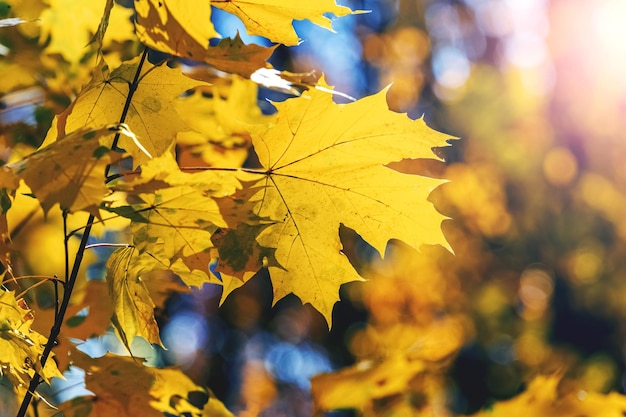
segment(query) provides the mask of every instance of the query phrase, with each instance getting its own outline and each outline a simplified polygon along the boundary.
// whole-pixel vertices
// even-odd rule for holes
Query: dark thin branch
[[[144,50],[137,68],[133,81],[129,86],[129,93],[123,109],[121,114],[119,123],[124,123],[130,107],[132,101],[132,97],[138,87],[142,69],[144,64],[147,57],[147,49]],[[114,137],[111,147],[112,150],[118,150],[118,144],[120,136],[120,133],[117,133]],[[109,178],[109,173],[111,166],[109,165],[105,170],[105,178]]]
[[[58,287],[59,283],[58,278],[55,276],[57,279],[53,280],[54,289],[55,297],[55,313],[54,318],[58,317],[59,313],[60,306],[59,299],[59,294]]]
[[[55,317],[55,320],[51,330],[40,361],[42,371],[61,331],[61,326],[71,299],[72,291],[78,275],[78,271],[82,260],[84,251],[90,234],[91,226],[88,226],[85,230],[75,258],[73,268],[68,280],[65,283],[65,289],[58,313]],[[31,380],[23,401],[16,417],[24,417],[29,405],[32,400],[33,394],[41,382],[41,377],[39,373],[35,373],[32,380]],[[88,223],[93,222],[94,215],[90,215]]]
[[[40,361],[42,371],[46,363],[61,331],[61,326],[68,308],[74,287],[82,261],[85,249],[87,245],[95,216],[90,214],[83,232],[82,238],[74,259],[73,266],[70,275],[65,278],[63,298],[58,310]],[[133,82],[129,87],[129,93],[126,99],[123,111],[120,117],[119,123],[124,123],[134,95],[139,83],[142,68],[147,56],[147,50],[145,48],[138,66]],[[24,417],[30,404],[33,399],[33,394],[41,382],[41,376],[37,371],[30,382],[29,386],[16,417]],[[111,149],[116,149],[120,134],[116,134],[112,144]],[[66,245],[69,238],[64,224],[64,237]],[[107,177],[111,166],[107,166],[105,172],[105,177]],[[67,246],[65,246],[66,254],[67,257]]]

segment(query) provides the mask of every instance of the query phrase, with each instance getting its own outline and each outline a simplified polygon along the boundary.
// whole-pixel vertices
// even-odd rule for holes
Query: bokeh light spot
[[[626,70],[626,55],[624,52],[624,40],[626,37],[626,26],[624,23],[626,20],[626,3],[622,0],[611,0],[603,2],[593,13],[592,22],[593,31],[597,39],[597,47],[602,48],[602,53],[607,59],[604,65],[609,65],[615,69]]]
[[[433,69],[437,82],[446,88],[453,89],[462,87],[469,77],[471,68],[470,63],[465,54],[457,48],[451,47],[445,47],[435,51],[433,59]]]
[[[543,317],[549,305],[552,295],[554,287],[553,278],[545,271],[541,268],[534,267],[530,267],[523,272],[520,278],[520,284],[518,294],[521,304],[520,315],[527,320],[533,320]]]
[[[604,251],[601,243],[594,241],[588,241],[583,243],[568,257],[568,265],[569,273],[576,283],[581,284],[586,284],[591,283],[597,280],[599,276],[603,271],[603,259]]]
[[[545,177],[551,185],[561,186],[569,184],[575,177],[578,171],[578,164],[576,158],[569,149],[562,147],[557,147],[550,150],[545,157],[543,163],[543,169]]]
[[[184,312],[176,315],[165,327],[162,332],[163,342],[168,349],[165,354],[173,357],[175,363],[183,367],[190,365],[194,360],[197,352],[203,348],[208,337],[208,328],[204,318],[199,315],[192,312]]]

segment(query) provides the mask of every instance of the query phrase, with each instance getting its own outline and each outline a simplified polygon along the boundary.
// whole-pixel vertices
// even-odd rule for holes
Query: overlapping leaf
[[[180,415],[199,416],[208,411],[216,411],[215,415],[232,415],[229,413],[217,414],[225,409],[222,403],[204,388],[195,384],[178,369],[172,368],[160,369],[144,366],[135,359],[108,354],[100,358],[90,358],[83,354],[77,356],[74,364],[86,371],[86,388],[94,394],[93,396],[79,397],[61,404],[58,408],[65,416],[72,417],[88,416],[93,417],[115,416],[120,417],[162,417],[164,413],[171,415]]]
[[[44,147],[20,161],[9,166],[19,178],[25,181],[39,201],[46,213],[54,204],[59,203],[62,208],[73,212],[81,210],[87,211],[97,215],[99,205],[108,191],[105,185],[104,168],[122,155],[116,152],[111,152],[108,145],[113,135],[121,133],[132,138],[134,134],[124,125],[114,124],[94,129],[83,128],[75,131],[59,140]]]
[[[45,52],[49,54],[60,54],[65,60],[74,66],[78,66],[82,58],[94,50],[89,48],[90,39],[98,41],[99,47],[114,40],[123,42],[134,38],[133,29],[129,19],[132,15],[132,9],[125,8],[114,4],[113,0],[94,0],[84,4],[68,0],[50,0],[48,8],[44,9],[39,17],[41,24],[40,44],[46,44]],[[107,33],[105,40],[105,33],[109,23],[113,29]]]
[[[154,159],[143,167],[141,177],[129,183],[116,186],[132,196],[133,204],[110,208],[111,211],[130,218],[134,244],[140,254],[145,254],[156,260],[166,268],[173,268],[187,285],[198,286],[207,280],[208,268],[212,256],[210,250],[214,247],[210,237],[219,227],[228,227],[215,198],[231,195],[240,185],[233,173],[210,171],[191,173],[181,172],[172,156],[166,153],[162,157]]]
[[[83,276],[74,288],[71,301],[66,312],[63,325],[54,347],[55,361],[60,370],[65,371],[69,366],[72,359],[72,355],[76,348],[75,344],[78,340],[84,341],[89,338],[102,336],[110,329],[113,312],[113,308],[106,282],[98,280],[86,281]],[[54,305],[49,305],[45,308],[39,304],[40,300],[45,305],[45,295],[41,300],[37,297],[30,305],[36,318],[32,328],[38,329],[42,332],[48,332],[53,325],[55,318]]]
[[[275,49],[252,44],[248,45],[244,44],[238,35],[233,39],[223,39],[215,47],[209,47],[209,39],[221,37],[214,28],[210,20],[211,12],[211,2],[200,0],[187,1],[175,0],[135,0],[135,6],[137,17],[135,24],[138,37],[148,47],[170,54],[185,58],[207,63],[222,71],[233,73],[248,77],[256,70],[268,66],[266,62]]]
[[[204,0],[135,0],[134,3],[137,16],[135,23],[138,37],[148,47],[171,54],[197,60],[202,60],[205,54],[209,43],[209,39],[222,37],[215,30],[211,21],[211,6],[210,1]]]
[[[0,263],[11,275],[13,272],[11,257],[11,253],[14,249],[9,231],[7,219],[7,212],[13,204],[13,200],[16,191],[19,186],[19,178],[10,167],[5,165],[0,168]]]
[[[145,61],[135,89],[133,84],[140,60],[137,58],[124,64],[119,68],[111,72],[104,63],[94,70],[93,80],[86,86],[72,105],[56,119],[57,136],[62,136],[67,132],[83,127],[94,127],[117,122],[122,114],[126,100],[132,88],[134,93],[125,122],[133,129],[142,144],[151,156],[158,156],[170,149],[177,133],[188,128],[174,109],[174,102],[180,94],[201,83],[184,76],[179,69],[169,68],[165,65],[155,66]],[[136,165],[146,162],[150,157],[128,138],[120,138],[119,146],[128,151],[132,155]]]
[[[235,15],[242,20],[249,34],[262,36],[274,42],[289,46],[298,45],[299,39],[292,25],[293,20],[309,20],[315,24],[327,29],[332,30],[331,20],[324,15],[329,13],[339,17],[353,13],[350,8],[337,5],[334,0],[320,0],[304,4],[287,0],[211,0],[212,5]]]
[[[188,279],[195,275],[181,265],[161,262],[156,255],[162,258],[161,254],[155,254],[157,250],[162,249],[161,240],[148,246],[154,253],[147,252],[141,253],[139,249],[131,246],[118,249],[110,257],[106,264],[107,270],[106,278],[111,305],[111,314],[107,318],[106,323],[108,327],[109,318],[121,340],[129,351],[133,340],[137,335],[154,344],[162,344],[159,335],[159,328],[154,315],[154,310],[157,306],[162,307],[165,298],[173,292],[183,292],[187,289],[174,280],[174,272]]]
[[[133,246],[116,250],[109,259],[106,265],[108,270],[106,278],[109,288],[109,293],[112,300],[114,311],[112,319],[113,324],[125,346],[130,350],[130,345],[135,336],[140,336],[151,343],[162,345],[159,335],[159,329],[153,314],[155,305],[151,298],[147,287],[142,280],[140,268],[131,268],[134,254],[136,250]]]
[[[254,44],[244,44],[238,33],[234,38],[224,38],[214,47],[209,48],[203,60],[206,63],[213,66],[219,70],[229,73],[236,74],[249,78],[252,74],[260,68],[266,68],[271,66],[266,63],[277,47],[265,47]]]
[[[258,87],[256,83],[237,76],[233,76],[228,79],[217,79],[213,86],[197,89],[193,94],[182,99],[177,102],[177,107],[181,116],[194,131],[180,133],[177,137],[177,143],[185,146],[192,155],[201,157],[200,164],[206,164],[216,167],[241,167],[247,157],[251,143],[247,127],[251,124],[269,123],[273,118],[267,115],[263,115],[257,103]]]
[[[30,329],[34,318],[31,312],[15,298],[14,292],[0,290],[0,353],[0,374],[7,374],[14,384],[28,385],[35,372],[39,373],[47,383],[53,377],[63,377],[52,360],[48,360],[43,368],[40,359],[47,341],[45,337]]]
[[[104,0],[94,0],[83,4],[70,0],[50,0],[50,7],[44,10],[40,17],[42,25],[41,42],[49,41],[45,51],[50,54],[60,53],[66,61],[77,64],[86,51],[87,46],[92,35],[97,30],[105,4]]]
[[[446,136],[428,128],[423,120],[411,120],[405,115],[388,111],[384,91],[351,104],[339,105],[333,103],[331,94],[313,89],[301,97],[277,104],[278,120],[270,127],[259,126],[251,130],[253,142],[264,172],[249,175],[258,191],[251,199],[256,203],[255,213],[260,217],[278,221],[263,230],[256,240],[263,246],[275,249],[276,263],[269,267],[276,300],[292,292],[319,310],[330,323],[333,305],[338,299],[340,284],[361,279],[343,253],[338,231],[341,224],[353,229],[382,254],[389,239],[399,239],[418,249],[423,244],[447,244],[439,226],[443,218],[426,199],[441,180],[400,173],[384,165],[405,158],[427,158],[435,156],[430,148],[446,145]]]

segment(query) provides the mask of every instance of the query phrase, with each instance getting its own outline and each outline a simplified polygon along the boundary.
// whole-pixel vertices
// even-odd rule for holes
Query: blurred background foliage
[[[389,107],[415,118],[423,115],[431,127],[460,138],[449,148],[436,150],[447,162],[404,161],[393,168],[452,180],[434,191],[431,198],[437,209],[451,218],[442,225],[454,254],[441,247],[424,247],[420,253],[392,241],[383,259],[349,230],[341,230],[348,255],[368,281],[344,286],[334,312],[334,327],[329,331],[320,315],[291,296],[272,306],[269,279],[261,273],[235,292],[218,308],[221,288],[206,286],[197,292],[170,297],[158,311],[166,350],[151,354],[155,365],[177,364],[197,382],[207,385],[240,416],[310,416],[314,397],[320,409],[357,408],[365,415],[385,416],[470,414],[522,392],[536,375],[560,375],[560,391],[625,392],[626,306],[626,142],[623,137],[626,120],[626,28],[626,3],[620,0],[353,0],[342,4],[371,12],[335,20],[335,34],[301,21],[295,24],[303,43],[293,48],[279,47],[272,59],[274,67],[302,73],[314,69],[338,90],[356,98],[371,94],[390,84]],[[60,46],[44,26],[22,25],[0,31],[2,50],[1,67],[0,87],[3,94],[35,85],[29,100],[38,110],[18,116],[10,94],[3,97],[1,134],[13,153],[41,142],[52,116],[70,102],[84,81],[93,55],[67,52],[67,45]],[[245,163],[249,139],[225,113],[246,122],[262,119],[269,110],[265,98],[284,99],[278,94],[235,79],[191,95],[187,105],[208,116],[203,135],[179,137],[181,157],[216,165]],[[44,246],[53,254],[57,246],[42,221],[28,223],[30,248],[22,260],[25,273],[41,260]],[[139,46],[132,38],[132,26],[110,27],[104,44],[107,55],[114,63],[133,55]],[[24,19],[35,19],[42,11],[68,17],[61,1],[14,0]],[[241,33],[245,42],[267,43],[262,39],[247,37],[237,19],[216,10],[213,17],[220,33]],[[92,352],[121,349],[109,334],[82,346]],[[96,254],[87,278],[102,279],[102,254]],[[132,10],[116,7],[114,11],[132,16]],[[76,35],[79,49],[89,41]],[[252,104],[238,108],[242,96]],[[68,390],[57,388],[62,401]],[[229,101],[230,94],[239,96],[235,103]],[[205,98],[207,108],[196,104]]]

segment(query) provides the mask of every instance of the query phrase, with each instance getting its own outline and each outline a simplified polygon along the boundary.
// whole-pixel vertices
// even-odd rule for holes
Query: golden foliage
[[[254,181],[259,190],[252,200],[256,202],[255,213],[260,217],[278,221],[263,230],[257,239],[260,245],[275,249],[276,264],[269,265],[276,300],[293,293],[319,310],[330,325],[333,306],[337,299],[340,284],[361,279],[343,253],[338,231],[339,223],[352,228],[382,253],[390,238],[401,239],[416,248],[423,244],[446,244],[439,225],[443,218],[425,198],[442,181],[398,173],[383,165],[406,158],[432,157],[431,147],[446,145],[447,136],[429,129],[422,120],[413,121],[403,115],[388,111],[384,91],[351,104],[335,105],[329,93],[313,90],[296,99],[277,104],[278,116],[275,125],[255,127],[251,132],[253,145],[265,172],[249,175],[247,181]],[[402,194],[401,189],[412,189],[412,194]]]
[[[6,375],[16,385],[26,385],[37,371],[49,384],[51,377],[63,377],[52,360],[48,362],[42,367],[41,357],[47,340],[44,336],[30,329],[34,318],[23,299],[16,299],[14,292],[1,290],[0,295],[0,346],[2,353],[0,360],[0,374]]]
[[[298,45],[299,39],[292,26],[293,20],[302,20],[306,19],[328,30],[332,30],[331,20],[323,14],[331,13],[339,17],[353,13],[348,7],[336,5],[335,0],[320,0],[306,7],[283,0],[252,0],[244,1],[236,0],[232,1],[212,0],[212,5],[235,15],[243,21],[249,34],[263,36],[275,43],[279,43],[289,46]]]
[[[7,22],[21,22],[9,31],[8,61],[0,66],[11,73],[0,85],[2,91],[39,84],[44,107],[56,113],[43,143],[15,145],[3,131],[2,141],[11,161],[0,170],[0,200],[3,216],[11,209],[11,223],[1,223],[3,286],[19,288],[37,304],[33,311],[23,308],[10,290],[0,293],[0,328],[4,331],[2,369],[13,383],[36,387],[37,373],[47,382],[54,376],[61,376],[53,361],[39,362],[46,339],[30,327],[51,329],[62,369],[82,368],[90,395],[60,403],[58,412],[72,416],[190,415],[232,416],[222,403],[177,370],[148,368],[131,356],[91,358],[75,349],[76,342],[103,335],[111,324],[129,353],[135,336],[162,346],[154,308],[162,306],[168,293],[210,283],[222,285],[222,300],[265,266],[270,270],[275,302],[292,293],[319,311],[329,325],[341,284],[364,279],[344,253],[339,231],[341,224],[355,231],[382,254],[390,241],[399,238],[417,251],[427,245],[449,246],[441,230],[442,216],[427,199],[444,180],[400,172],[387,165],[406,159],[433,159],[433,148],[446,146],[448,136],[430,129],[424,122],[389,110],[386,90],[349,104],[335,104],[332,89],[322,79],[316,87],[302,82],[302,74],[281,74],[309,91],[276,104],[277,116],[263,115],[257,103],[258,86],[249,79],[259,69],[272,69],[267,61],[275,48],[244,44],[239,36],[212,45],[208,40],[220,37],[210,22],[211,6],[239,16],[249,32],[287,46],[299,43],[292,21],[306,19],[332,32],[329,15],[344,16],[355,12],[330,0],[303,7],[280,0],[195,2],[136,0],[134,30],[130,19],[134,12],[110,0],[93,1],[86,7],[65,0],[15,1]],[[359,337],[370,349],[360,351],[360,360],[373,362],[366,371],[362,366],[331,377],[328,392],[316,394],[321,410],[341,405],[368,408],[373,400],[441,382],[437,367],[457,351],[465,336],[462,321],[454,311],[431,323],[433,305],[421,299],[417,321],[403,320],[392,326],[383,314]],[[92,229],[125,230],[126,244],[106,243],[101,246],[123,246],[109,255],[104,275],[86,279],[81,268],[85,251],[101,245],[87,243]],[[278,390],[265,370],[247,367],[242,395],[248,415],[257,415],[274,400]],[[139,58],[137,38],[147,47],[213,67],[230,75],[215,77],[210,84],[190,78],[169,59],[157,64],[147,50]],[[46,235],[52,225],[60,229],[58,248],[47,238],[37,242],[38,253],[25,251],[22,244],[35,242],[42,235],[27,228],[36,223]],[[192,152],[201,156],[202,166],[187,166],[175,157],[175,145],[193,145]],[[359,379],[356,399],[340,401],[347,386],[355,385]],[[300,91],[281,78],[271,82],[294,95]],[[48,255],[50,249],[59,253],[55,262],[37,261],[36,255]],[[401,305],[418,296],[412,289],[396,300]],[[260,160],[260,167],[241,167],[248,156]],[[26,230],[30,234],[13,245],[10,237]],[[202,404],[189,400],[192,392],[207,398]],[[90,217],[74,225],[76,211]],[[368,304],[385,303],[370,292]],[[22,19],[39,19],[39,29]],[[29,275],[30,270],[51,269],[40,275]],[[50,225],[39,226],[50,212]],[[104,216],[125,217],[124,222]],[[440,308],[445,300],[432,301]],[[190,89],[197,93],[183,98]]]

